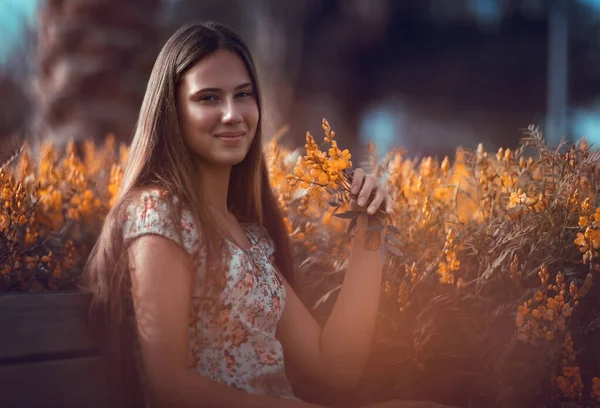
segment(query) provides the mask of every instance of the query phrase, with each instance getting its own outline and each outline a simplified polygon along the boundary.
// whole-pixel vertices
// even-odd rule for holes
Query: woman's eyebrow
[[[222,92],[222,89],[218,88],[203,88],[191,93],[194,95],[202,93],[217,93]]]
[[[253,87],[253,84],[249,82],[247,83],[246,83],[239,85],[234,89],[237,90],[238,90],[249,87]]]
[[[192,95],[194,95],[202,93],[218,93],[224,91],[220,88],[203,88],[193,92]],[[252,83],[248,82],[237,86],[234,89],[234,91],[253,86]]]

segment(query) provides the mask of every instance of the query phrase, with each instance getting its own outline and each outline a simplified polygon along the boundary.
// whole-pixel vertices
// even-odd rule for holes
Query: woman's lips
[[[218,138],[228,142],[235,142],[241,140],[242,138],[245,134],[245,132],[222,132],[224,133],[219,133],[215,135]]]

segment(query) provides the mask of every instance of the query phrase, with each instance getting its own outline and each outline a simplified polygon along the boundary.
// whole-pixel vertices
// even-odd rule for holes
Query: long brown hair
[[[196,218],[208,254],[212,254],[220,238],[198,189],[197,169],[193,164],[192,157],[185,145],[179,127],[176,100],[179,85],[188,69],[217,50],[225,49],[238,55],[244,63],[254,86],[259,113],[257,132],[244,160],[232,168],[228,196],[228,207],[240,221],[260,223],[275,243],[275,263],[286,279],[292,283],[293,265],[291,248],[279,207],[270,186],[262,148],[260,91],[254,63],[248,48],[239,36],[229,28],[215,23],[199,23],[185,26],[175,32],[159,53],[151,74],[130,148],[129,156],[117,202],[106,217],[103,228],[86,266],[83,287],[91,293],[90,318],[92,325],[101,334],[103,350],[108,364],[111,406],[140,406],[143,399],[138,382],[129,380],[137,377],[133,352],[134,330],[131,320],[132,315],[131,282],[125,244],[122,235],[122,221],[128,204],[137,197],[142,190],[150,186],[157,186],[169,195],[177,196],[190,210]],[[181,224],[175,218],[174,226]],[[181,216],[175,210],[174,217]]]

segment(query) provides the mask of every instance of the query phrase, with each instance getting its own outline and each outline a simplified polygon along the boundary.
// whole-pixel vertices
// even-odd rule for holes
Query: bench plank
[[[0,366],[0,393],[1,399],[0,406],[15,408],[37,408],[41,407],[50,408],[108,408],[106,397],[106,383],[101,374],[104,372],[102,362],[99,357],[86,357],[88,358],[59,360],[35,363]]]
[[[88,330],[87,323],[87,308],[89,304],[89,295],[79,292],[60,292],[56,293],[32,293],[4,294],[0,295],[0,360],[28,357],[42,358],[46,354],[51,354],[88,351],[97,348],[97,341]]]

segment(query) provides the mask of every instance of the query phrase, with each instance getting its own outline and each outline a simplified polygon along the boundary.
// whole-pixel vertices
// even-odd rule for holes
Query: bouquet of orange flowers
[[[323,118],[322,125],[325,134],[324,143],[330,148],[322,152],[311,133],[306,134],[306,155],[298,157],[293,173],[286,176],[291,187],[298,187],[307,191],[306,195],[307,199],[311,197],[320,200],[327,193],[327,202],[332,209],[331,215],[343,219],[349,219],[350,223],[347,229],[347,235],[350,236],[356,224],[359,213],[349,209],[351,200],[355,198],[351,192],[351,188],[354,172],[352,166],[351,155],[348,149],[341,150],[335,139],[335,132],[331,130],[329,123]],[[388,252],[401,257],[401,251],[395,246],[402,244],[399,239],[400,231],[390,223],[385,224],[381,222],[382,217],[391,222],[391,217],[380,208],[376,214],[368,216],[368,223],[366,249],[375,250],[381,247],[381,253],[384,258]],[[385,230],[383,246],[381,241],[381,230]],[[306,203],[302,203],[302,208],[306,207]]]

